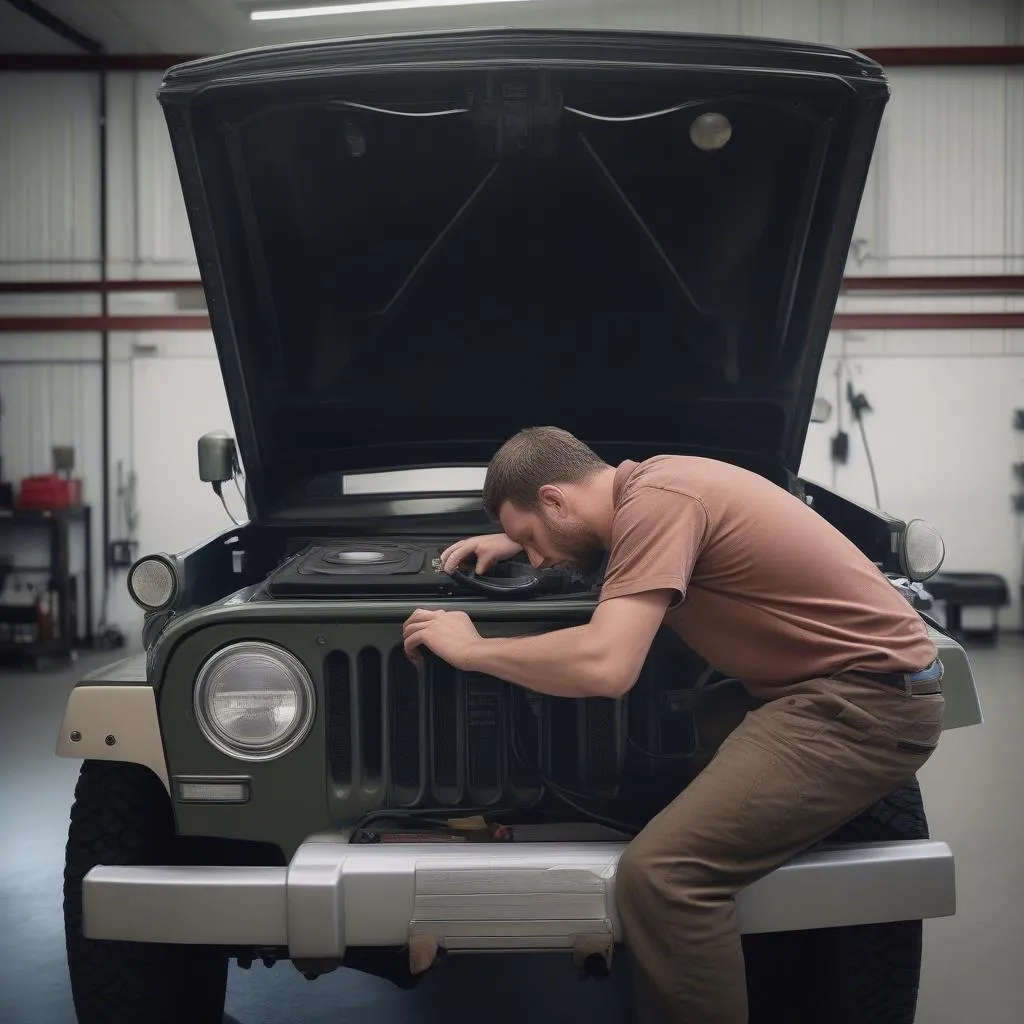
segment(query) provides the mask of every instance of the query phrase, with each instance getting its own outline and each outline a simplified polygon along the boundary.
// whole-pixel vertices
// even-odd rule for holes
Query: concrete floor
[[[1017,1024],[1024,1019],[1024,805],[1019,788],[1024,769],[1024,637],[1007,636],[995,648],[971,650],[987,721],[983,726],[948,733],[920,777],[934,836],[950,843],[958,859],[959,911],[955,917],[928,923],[918,1024]],[[64,958],[61,907],[61,880],[66,824],[79,763],[56,758],[53,750],[66,696],[78,675],[112,658],[90,654],[70,669],[39,674],[0,670],[0,1024],[74,1024]],[[609,982],[577,983],[565,958],[533,956],[508,960],[454,958],[413,993],[397,991],[387,983],[344,970],[307,983],[288,963],[244,972],[232,967],[226,1020],[234,1024],[325,1024],[365,1018],[384,1024],[416,1024],[465,1018],[467,991],[487,1001],[489,1024],[528,1020],[537,1024],[630,1021],[628,981],[622,971]]]

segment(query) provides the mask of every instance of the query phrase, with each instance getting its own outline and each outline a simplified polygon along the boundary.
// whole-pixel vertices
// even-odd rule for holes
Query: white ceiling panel
[[[210,52],[209,28],[198,13],[196,7],[185,0],[40,0],[48,10],[86,34],[100,41],[110,53],[125,53]],[[199,7],[215,6],[218,0],[200,1]]]
[[[28,16],[0,0],[0,51],[8,53],[27,54],[49,53],[73,54],[81,52],[76,45],[63,39]]]

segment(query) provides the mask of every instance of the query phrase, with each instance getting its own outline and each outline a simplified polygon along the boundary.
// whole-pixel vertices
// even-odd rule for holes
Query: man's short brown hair
[[[578,483],[608,465],[591,448],[567,431],[555,426],[525,428],[505,442],[490,462],[483,487],[483,500],[486,514],[496,522],[501,508],[506,501],[526,511],[538,511],[540,507],[539,489],[546,484]]]

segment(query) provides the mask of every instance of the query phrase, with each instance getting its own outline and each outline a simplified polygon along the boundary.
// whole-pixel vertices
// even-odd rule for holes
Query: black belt
[[[859,671],[853,674],[865,679],[887,685],[911,695],[933,695],[942,693],[941,682],[944,670],[941,662],[936,659],[926,669],[915,672],[901,672],[879,673]]]

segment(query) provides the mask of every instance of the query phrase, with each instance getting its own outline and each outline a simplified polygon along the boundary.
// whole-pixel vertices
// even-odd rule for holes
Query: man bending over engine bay
[[[631,841],[619,861],[616,890],[624,940],[631,953],[638,1006],[643,1024],[741,1024],[748,1019],[744,964],[734,899],[737,892],[821,840],[914,775],[935,749],[943,723],[942,668],[920,615],[862,552],[800,499],[754,473],[717,460],[670,455],[609,466],[576,437],[555,427],[524,429],[505,443],[490,462],[484,486],[484,508],[505,532],[462,540],[444,551],[441,562],[448,572],[474,557],[478,574],[524,549],[534,567],[569,566],[589,571],[609,557],[597,607],[588,624],[527,637],[482,638],[465,612],[419,609],[404,623],[405,649],[412,658],[421,644],[460,670],[487,674],[548,695],[622,697],[634,686],[659,626],[666,625],[715,669],[740,681],[760,705],[743,719],[701,773]]]

